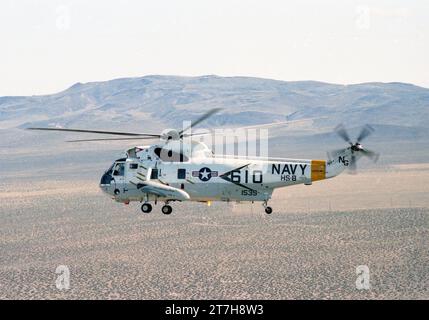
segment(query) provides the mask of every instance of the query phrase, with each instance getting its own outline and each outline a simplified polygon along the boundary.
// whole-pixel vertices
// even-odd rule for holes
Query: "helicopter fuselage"
[[[217,156],[203,143],[192,139],[205,136],[212,141],[219,132],[210,137],[207,132],[194,133],[191,129],[222,109],[214,108],[204,113],[191,124],[184,123],[182,130],[168,129],[159,134],[149,133],[62,128],[29,127],[30,130],[73,132],[120,136],[113,138],[97,138],[74,140],[69,142],[109,141],[155,139],[160,139],[161,143],[145,147],[135,147],[127,150],[125,158],[116,160],[103,175],[100,182],[100,188],[118,202],[129,203],[133,201],[144,202],[141,207],[143,213],[149,213],[152,209],[150,202],[164,201],[165,205],[160,210],[165,214],[171,214],[172,208],[168,203],[172,201],[199,201],[203,202],[220,201],[262,201],[267,214],[272,214],[272,208],[267,205],[275,189],[298,184],[308,184],[336,176],[347,168],[355,173],[357,160],[363,155],[376,162],[379,156],[376,152],[363,148],[361,142],[375,130],[366,124],[353,144],[343,125],[336,126],[335,131],[350,146],[331,152],[333,160],[271,159],[267,157],[249,157],[248,151],[254,152],[259,140],[259,153],[267,149],[261,148],[261,132],[258,140],[253,140],[248,137],[256,137],[255,127],[270,126],[310,120],[306,119],[296,120],[239,128],[236,133],[230,131],[220,132],[222,139],[233,138],[234,144],[245,146],[238,143],[239,137],[246,137],[247,142],[256,142],[249,150],[238,149],[247,156]],[[219,146],[219,139],[214,139],[215,145]],[[222,142],[221,147],[228,147],[227,143]]]
[[[348,159],[353,151],[349,150],[336,159],[330,161],[320,160],[293,159],[252,157],[214,156],[204,144],[196,143],[189,148],[166,145],[135,148],[132,152],[128,151],[128,157],[117,160],[101,179],[100,187],[117,201],[127,203],[134,201],[146,202],[155,201],[200,201],[204,202],[215,201],[262,201],[267,202],[271,197],[274,189],[299,184],[309,184],[337,175],[346,168]],[[190,149],[194,151],[193,155],[189,153]]]

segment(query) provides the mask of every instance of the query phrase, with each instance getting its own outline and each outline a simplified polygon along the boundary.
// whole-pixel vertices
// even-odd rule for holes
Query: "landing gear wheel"
[[[143,203],[141,207],[142,212],[146,213],[150,213],[152,210],[152,205],[149,203]]]
[[[271,214],[273,210],[272,209],[271,207],[267,206],[265,209],[266,214]]]
[[[169,205],[164,205],[161,210],[162,210],[162,213],[166,215],[168,215],[172,213],[172,207]]]

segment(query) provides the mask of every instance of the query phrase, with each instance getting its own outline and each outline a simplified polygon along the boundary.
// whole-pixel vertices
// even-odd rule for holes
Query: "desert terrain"
[[[0,97],[0,299],[365,299],[429,299],[429,128],[429,89],[406,83],[392,82],[373,82],[347,85],[308,81],[284,81],[247,77],[224,77],[213,75],[190,77],[151,75],[76,84],[60,92],[37,96]],[[160,134],[164,128],[183,128],[183,121],[195,120],[211,108],[224,108],[197,127],[206,129],[240,127],[294,120],[306,120],[269,129],[269,156],[326,160],[326,152],[350,145],[335,134],[334,129],[340,122],[346,126],[352,139],[356,139],[365,123],[371,125],[375,132],[364,141],[364,147],[381,153],[380,160],[375,164],[363,159],[358,163],[358,175],[343,174],[336,178],[315,183],[311,186],[295,186],[276,191],[270,204],[275,211],[268,217],[260,204],[213,203],[210,208],[201,203],[174,203],[172,216],[162,215],[158,204],[150,214],[143,214],[138,203],[127,205],[116,203],[99,190],[100,177],[113,161],[124,156],[123,151],[138,144],[152,144],[160,141],[65,143],[69,140],[101,137],[92,135],[28,131],[28,127],[54,127],[142,132]],[[59,290],[56,286],[57,266],[67,266],[70,272],[69,290]],[[357,266],[368,266],[370,289],[361,291],[356,288]]]
[[[334,179],[316,183],[311,186],[298,186],[276,190],[272,203],[275,213],[266,216],[260,204],[214,203],[211,207],[201,204],[186,203],[174,204],[173,215],[162,216],[159,205],[149,214],[143,214],[137,203],[126,205],[116,203],[100,192],[95,174],[68,179],[67,174],[54,176],[37,171],[31,176],[7,175],[0,181],[0,299],[370,299],[429,299],[429,183],[429,164],[417,163],[362,170],[356,175],[344,174]],[[367,265],[370,271],[370,290],[356,289],[356,266]],[[60,264],[70,269],[70,289],[58,290],[55,284],[58,275],[55,271]]]

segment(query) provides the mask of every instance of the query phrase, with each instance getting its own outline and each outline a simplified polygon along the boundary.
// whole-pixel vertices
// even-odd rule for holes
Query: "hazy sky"
[[[0,4],[0,95],[23,95],[53,93],[64,89],[77,82],[107,80],[113,78],[156,74],[193,75],[215,74],[227,76],[240,75],[290,80],[317,80],[338,83],[353,83],[371,81],[395,81],[408,82],[429,87],[429,0],[330,1],[218,0],[214,1],[194,0],[155,0],[151,1],[75,0],[64,1],[32,0],[2,0]]]

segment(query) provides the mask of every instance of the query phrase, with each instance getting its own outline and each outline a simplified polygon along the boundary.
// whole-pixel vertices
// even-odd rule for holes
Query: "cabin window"
[[[129,166],[129,168],[134,170],[138,168],[138,164],[134,163],[131,163]]]
[[[152,169],[151,174],[151,175],[150,179],[158,179],[159,174],[158,169]]]
[[[186,177],[186,169],[178,169],[178,171],[177,178],[180,179],[185,179]]]

